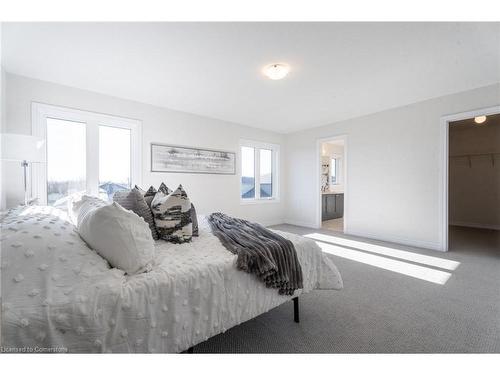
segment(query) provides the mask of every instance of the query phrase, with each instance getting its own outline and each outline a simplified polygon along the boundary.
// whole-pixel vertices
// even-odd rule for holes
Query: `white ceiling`
[[[500,81],[500,23],[206,23],[4,23],[2,33],[3,65],[8,72],[142,102],[284,133],[292,132],[494,83]],[[287,62],[293,69],[286,79],[274,82],[262,76],[261,67],[273,62]]]

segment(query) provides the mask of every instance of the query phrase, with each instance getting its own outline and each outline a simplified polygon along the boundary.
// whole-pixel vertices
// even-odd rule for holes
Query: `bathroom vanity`
[[[344,205],[344,193],[335,193],[323,192],[322,195],[322,221],[340,218],[343,217]]]

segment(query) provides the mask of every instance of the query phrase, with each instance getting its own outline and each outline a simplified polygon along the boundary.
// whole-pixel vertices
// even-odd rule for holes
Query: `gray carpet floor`
[[[475,353],[500,352],[500,231],[451,227],[450,232],[450,252],[444,253],[357,238],[327,231],[321,231],[287,225],[281,225],[273,228],[303,235],[316,232],[353,239],[460,262],[458,267],[443,286],[333,255],[329,255],[342,273],[345,288],[341,291],[314,291],[300,297],[301,321],[298,325],[293,320],[293,303],[287,303],[194,347],[194,353],[451,353]]]

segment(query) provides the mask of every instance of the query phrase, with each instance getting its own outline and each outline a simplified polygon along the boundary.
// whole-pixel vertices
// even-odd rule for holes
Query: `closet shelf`
[[[449,158],[467,158],[468,160],[469,166],[471,169],[472,165],[472,158],[475,157],[490,157],[493,168],[495,165],[495,156],[500,155],[500,153],[496,152],[497,153],[478,153],[466,154],[450,155]]]

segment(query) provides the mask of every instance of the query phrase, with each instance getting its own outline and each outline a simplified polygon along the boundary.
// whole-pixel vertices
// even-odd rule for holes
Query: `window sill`
[[[277,198],[270,198],[266,199],[240,199],[240,205],[245,205],[264,204],[278,203],[281,201]]]

